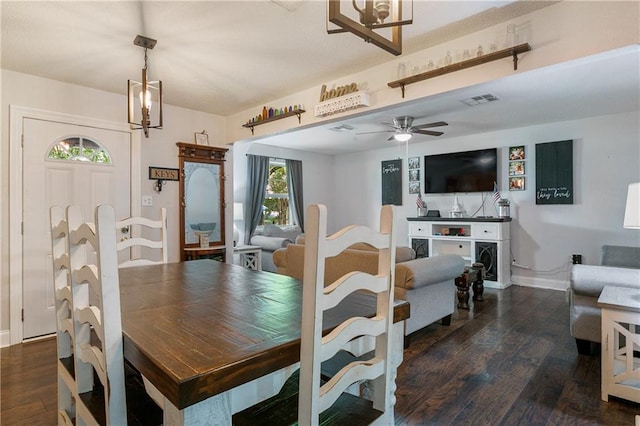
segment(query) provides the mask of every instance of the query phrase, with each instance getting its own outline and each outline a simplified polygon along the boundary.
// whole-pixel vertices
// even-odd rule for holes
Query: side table
[[[183,256],[182,260],[187,261],[205,258],[209,258],[223,262],[225,262],[226,256],[226,246],[215,246],[203,247],[195,246],[193,247],[185,247],[183,250]]]
[[[260,246],[243,245],[239,245],[234,248],[234,254],[240,254],[240,265],[248,269],[259,271],[263,270],[262,269],[261,252],[262,250]]]
[[[601,393],[602,400],[607,401],[610,395],[640,403],[640,330],[640,293],[637,288],[631,288],[611,286],[605,286],[598,300],[598,304],[601,308],[602,316],[602,347],[601,351],[602,361],[601,369],[602,373]]]

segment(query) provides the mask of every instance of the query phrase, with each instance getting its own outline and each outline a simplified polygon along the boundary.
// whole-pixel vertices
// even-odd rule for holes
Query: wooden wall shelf
[[[242,125],[242,127],[249,128],[251,131],[252,135],[254,135],[254,127],[260,125],[275,121],[289,117],[294,116],[298,116],[299,125],[301,122],[301,114],[307,111],[299,108],[298,110],[294,110],[290,112],[260,120],[252,123],[247,123]]]
[[[425,72],[387,83],[390,88],[401,88],[403,99],[405,95],[405,86],[414,83],[439,76],[464,69],[483,64],[511,56],[513,58],[514,70],[517,70],[518,54],[526,52],[531,50],[531,46],[527,43],[523,43],[512,47],[493,52],[477,57]]]

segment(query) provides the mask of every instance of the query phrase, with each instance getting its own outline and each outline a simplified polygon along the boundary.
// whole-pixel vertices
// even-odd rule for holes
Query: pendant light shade
[[[163,124],[162,107],[162,81],[148,81],[147,49],[152,49],[156,44],[156,40],[139,35],[134,39],[134,44],[144,48],[144,64],[141,81],[128,80],[128,121],[132,129],[142,129],[148,139],[150,128],[161,129]]]

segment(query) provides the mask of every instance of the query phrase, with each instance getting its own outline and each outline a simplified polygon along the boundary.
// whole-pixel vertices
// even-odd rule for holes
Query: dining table
[[[238,266],[207,259],[119,269],[124,354],[126,359],[162,397],[165,425],[206,424],[231,425],[232,414],[276,394],[287,378],[299,367],[302,308],[302,282],[290,277],[269,272],[253,271]],[[355,292],[324,315],[323,333],[327,333],[348,317],[375,315],[375,297],[367,292]],[[394,307],[394,324],[392,329],[394,373],[402,361],[404,322],[409,316],[409,302],[397,300]],[[357,355],[368,351],[372,340],[358,339],[349,343],[349,349]]]

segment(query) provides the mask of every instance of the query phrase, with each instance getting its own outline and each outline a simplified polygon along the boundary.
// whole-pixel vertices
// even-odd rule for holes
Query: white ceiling
[[[125,95],[127,79],[140,79],[144,50],[132,44],[136,35],[141,34],[157,40],[157,46],[149,52],[149,73],[152,80],[163,80],[165,103],[225,116],[231,115],[264,103],[391,60],[395,56],[350,34],[328,35],[326,29],[326,1],[267,0],[247,1],[13,1],[1,0],[2,48],[1,59],[3,68]],[[414,0],[413,25],[404,26],[404,53],[414,52],[526,13],[552,3],[546,2]]]
[[[269,0],[247,1],[81,1],[13,1],[1,0],[1,67],[7,69],[126,95],[127,79],[139,79],[143,61],[143,49],[133,45],[134,36],[141,34],[158,40],[157,46],[149,52],[149,78],[163,80],[167,104],[228,116],[295,92],[307,89],[391,60],[395,56],[350,34],[326,34],[326,1]],[[446,120],[450,126],[433,130],[443,130],[446,135],[436,138],[417,135],[411,141],[433,140],[442,144],[447,138],[520,126],[573,119],[638,109],[639,54],[636,47],[545,69],[516,74],[506,79],[435,96],[427,99],[343,120],[330,121],[318,127],[308,128],[263,139],[263,143],[332,154],[388,146],[387,134],[356,134],[386,129],[378,123],[391,121],[394,116],[409,115],[416,117],[415,124]],[[414,0],[413,24],[403,29],[403,53],[412,53],[514,18],[554,3],[550,1],[488,1]],[[498,96],[500,101],[472,107],[462,104],[459,100],[488,93]],[[355,130],[339,133],[327,129],[343,124],[351,125]]]

